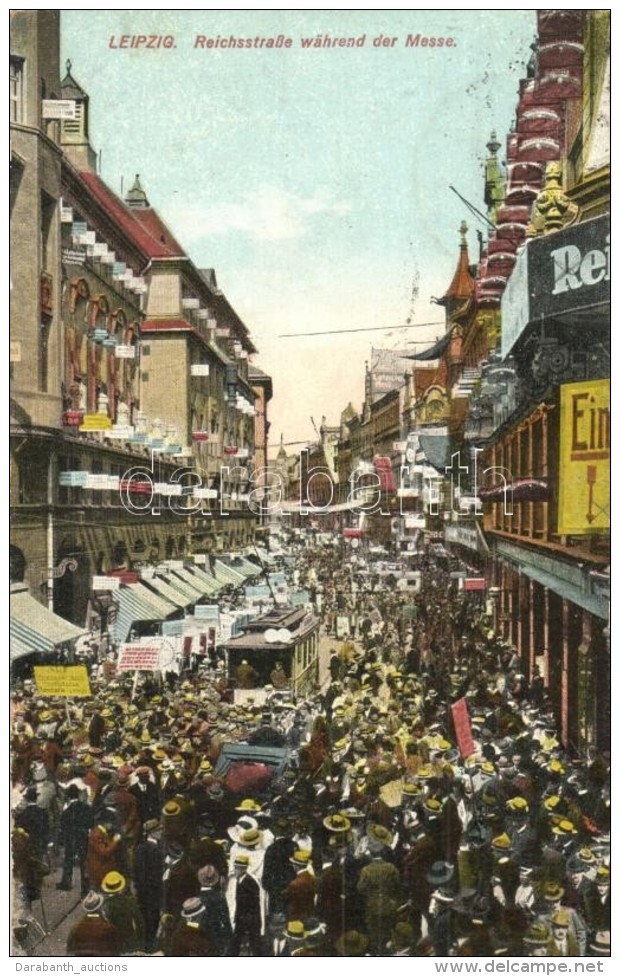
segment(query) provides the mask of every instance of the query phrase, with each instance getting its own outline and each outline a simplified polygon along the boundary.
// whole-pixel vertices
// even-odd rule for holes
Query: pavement
[[[56,884],[61,880],[62,864],[53,850],[50,854],[51,873],[43,879],[41,898],[33,903],[30,913],[16,911],[15,916],[18,920],[23,918],[26,923],[23,928],[19,926],[19,934],[24,939],[14,939],[11,955],[44,956],[60,956],[65,955],[67,935],[74,922],[81,916],[80,881],[78,868],[74,868],[74,887],[71,891],[56,890]]]

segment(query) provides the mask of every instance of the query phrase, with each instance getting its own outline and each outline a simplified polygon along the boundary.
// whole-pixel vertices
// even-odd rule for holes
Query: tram
[[[243,633],[219,645],[227,657],[230,684],[234,691],[235,701],[241,700],[253,691],[271,686],[278,691],[288,691],[295,700],[316,692],[319,686],[319,619],[303,607],[279,606],[246,624]]]

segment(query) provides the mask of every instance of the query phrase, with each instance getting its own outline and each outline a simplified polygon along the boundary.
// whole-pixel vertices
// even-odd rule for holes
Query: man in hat
[[[88,891],[88,884],[86,868],[86,860],[89,843],[89,834],[93,827],[93,814],[88,804],[81,799],[78,787],[73,783],[65,791],[66,803],[60,817],[58,839],[59,846],[64,847],[63,868],[61,880],[56,886],[62,890],[71,890],[73,882],[73,871],[76,860],[80,871],[81,894],[84,898]]]
[[[138,815],[142,825],[149,819],[158,819],[160,812],[160,802],[159,791],[156,785],[154,775],[149,766],[141,765],[136,770],[136,781],[130,788],[130,793],[136,798]]]
[[[163,915],[177,917],[182,909],[183,903],[189,898],[198,897],[200,893],[200,886],[196,874],[196,870],[188,853],[179,844],[172,844],[167,847],[164,862],[163,885]]]
[[[287,918],[290,920],[308,917],[313,915],[317,889],[317,881],[315,875],[310,873],[311,859],[311,851],[297,848],[289,860],[295,872],[295,878],[287,885],[284,895]]]
[[[116,927],[106,919],[103,913],[104,898],[101,893],[90,891],[81,904],[85,913],[72,927],[68,933],[66,947],[66,955],[80,957],[112,957],[121,955],[123,951],[122,938]]]
[[[588,955],[593,957],[610,956],[611,952],[611,946],[610,933],[609,929],[604,931],[599,931],[595,933],[589,946]]]
[[[130,790],[131,767],[124,765],[118,769],[116,776],[116,782],[106,794],[105,802],[107,807],[111,807],[117,812],[117,822],[124,841],[128,861],[131,865],[135,846],[140,836],[141,830],[141,823],[138,810],[138,802],[136,797]]]
[[[611,927],[610,869],[604,865],[600,865],[597,869],[594,879],[584,884],[583,899],[583,909],[586,924],[591,936],[595,933],[601,931],[609,931]]]
[[[122,952],[129,953],[144,950],[145,944],[145,935],[144,920],[137,901],[127,888],[127,881],[124,875],[117,871],[110,871],[102,880],[101,889],[105,897],[103,908],[104,917],[117,929],[121,936]]]
[[[552,941],[550,928],[545,922],[539,921],[534,921],[529,926],[523,937],[523,945],[526,955],[530,956],[543,957],[548,956]]]
[[[199,897],[192,897],[184,901],[181,912],[181,917],[168,942],[165,949],[165,955],[175,957],[211,957],[219,955],[210,941],[204,929],[205,907]]]
[[[103,711],[99,705],[96,705],[91,719],[88,726],[88,736],[90,747],[101,748],[106,728],[106,719],[103,715]],[[105,709],[106,715],[111,715],[109,709]]]
[[[99,888],[103,879],[108,872],[121,870],[123,855],[121,834],[115,830],[110,819],[106,817],[104,810],[99,819],[88,835],[88,844],[85,865],[87,877],[91,888]]]
[[[133,863],[133,877],[136,896],[145,923],[145,945],[147,953],[156,949],[156,936],[163,904],[163,887],[164,853],[162,843],[161,823],[152,818],[143,825],[143,838],[135,847]]]
[[[273,687],[277,690],[283,690],[289,687],[289,680],[284,669],[281,661],[277,661],[275,667],[272,671],[270,676]]]
[[[576,956],[585,955],[586,947],[585,937],[582,946],[580,946],[571,927],[570,909],[564,908],[559,908],[551,915],[551,933],[552,937],[549,955],[560,956]]]
[[[211,944],[215,950],[214,954],[221,956],[228,955],[233,933],[231,923],[228,905],[220,883],[220,874],[212,864],[206,864],[198,870],[197,875],[200,886],[200,899],[205,909],[205,913],[201,918],[201,925]]]
[[[385,856],[386,851],[391,850],[392,836],[387,828],[379,824],[370,824],[367,831],[370,862],[361,870],[356,890],[363,900],[366,929],[370,938],[371,950],[378,954],[382,952],[389,937],[394,917],[399,907],[405,899],[398,870]]]
[[[284,817],[278,817],[273,824],[274,840],[265,852],[261,883],[268,897],[268,915],[275,913],[279,914],[285,912],[285,892],[287,887],[296,877],[295,867],[290,863],[296,849],[296,845],[291,836],[291,827],[290,820]]]
[[[287,936],[287,922],[286,917],[282,912],[277,912],[270,915],[267,924],[267,932],[264,942],[264,950],[263,955],[267,957],[291,957],[291,941]]]
[[[248,661],[244,659],[237,667],[235,673],[236,687],[239,689],[252,689],[257,687],[258,679],[258,672],[250,665]]]
[[[13,816],[14,822],[17,827],[22,827],[31,837],[33,853],[41,860],[46,854],[49,840],[49,821],[46,812],[37,805],[37,791],[36,786],[32,785],[26,788],[23,799],[15,809]]]
[[[255,956],[260,956],[262,952],[261,933],[262,922],[261,915],[261,891],[259,883],[248,872],[250,860],[249,855],[244,853],[238,853],[235,858],[233,865],[234,875],[229,882],[227,898],[234,906],[231,916],[233,920],[233,936],[231,942],[230,955],[236,957],[240,955],[241,948],[247,938],[249,945],[250,953]]]

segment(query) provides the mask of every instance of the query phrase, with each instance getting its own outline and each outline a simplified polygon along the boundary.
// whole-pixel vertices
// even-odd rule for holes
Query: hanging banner
[[[610,379],[600,379],[561,386],[558,535],[576,535],[610,530]]]
[[[451,710],[457,743],[461,757],[465,759],[469,756],[475,753],[476,749],[472,734],[469,714],[466,699],[462,698],[451,705]]]

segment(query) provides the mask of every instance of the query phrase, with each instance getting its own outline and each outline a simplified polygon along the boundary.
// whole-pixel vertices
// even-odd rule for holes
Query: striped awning
[[[262,570],[257,564],[250,561],[241,556],[235,555],[230,557],[232,562],[225,565],[227,565],[236,572],[240,573],[246,578],[250,578],[255,577],[261,574]]]
[[[135,621],[152,621],[163,620],[178,610],[176,605],[149,590],[140,582],[119,587],[121,588],[113,594],[118,605],[118,610],[113,627],[116,640],[125,641]]]
[[[211,595],[211,592],[189,572],[183,568],[178,567],[171,570],[167,577],[167,581],[172,585],[179,586],[182,590],[185,589],[190,593],[194,595],[194,600],[200,600],[206,595]]]
[[[219,560],[216,560],[214,566],[215,575],[218,580],[226,585],[238,586],[244,583],[245,579],[244,575],[228,566]]]
[[[18,584],[11,587],[10,598],[10,659],[14,660],[29,653],[54,651],[60,645],[73,641],[89,632],[85,629],[78,627],[49,610],[32,597],[25,584]]]
[[[143,580],[144,585],[163,596],[177,607],[184,609],[196,601],[197,597],[194,595],[188,594],[187,590],[181,590],[181,580],[177,581],[179,585],[175,582],[170,581],[169,578],[163,579],[159,576],[154,576]]]
[[[200,566],[193,565],[187,570],[203,585],[208,588],[206,591],[207,595],[215,596],[222,589],[223,584],[217,581],[214,576],[207,572]]]

